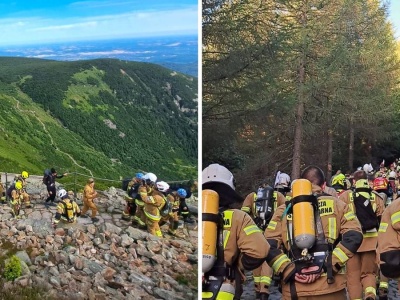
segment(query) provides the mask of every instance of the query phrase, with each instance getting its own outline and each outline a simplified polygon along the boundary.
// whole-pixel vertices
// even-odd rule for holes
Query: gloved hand
[[[19,196],[20,201],[21,200],[23,200],[23,198],[24,198],[22,194]]]
[[[304,283],[312,283],[316,281],[321,275],[320,273],[314,274],[308,274],[308,275],[296,273],[295,275],[295,279],[297,282]],[[301,271],[305,273],[316,271],[320,268],[317,266],[313,266],[311,267],[303,268]]]
[[[282,273],[282,280],[286,283],[290,282],[294,277],[296,272],[295,264],[293,263],[289,263],[284,269]]]

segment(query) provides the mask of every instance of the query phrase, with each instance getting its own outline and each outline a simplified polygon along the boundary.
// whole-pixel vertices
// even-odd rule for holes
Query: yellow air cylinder
[[[315,229],[314,210],[312,204],[309,202],[300,202],[293,205],[293,232],[295,244],[301,249],[309,249],[314,245],[315,241]],[[312,194],[312,185],[310,181],[306,179],[298,179],[293,182],[292,188],[293,196],[294,197]]]
[[[217,229],[217,223],[210,221],[202,221],[202,272],[205,273],[209,271],[213,266],[217,258],[217,250],[216,252],[218,230]],[[219,203],[219,197],[218,193],[212,190],[202,190],[202,213],[206,213],[218,215]]]

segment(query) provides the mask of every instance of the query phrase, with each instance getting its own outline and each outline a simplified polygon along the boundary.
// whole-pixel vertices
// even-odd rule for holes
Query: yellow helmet
[[[337,184],[343,186],[344,184],[345,179],[346,179],[344,174],[339,174],[335,176],[332,181],[332,185],[336,185]]]
[[[28,172],[27,171],[23,171],[21,174],[21,175],[23,179],[27,179],[29,176]]]
[[[18,190],[21,190],[23,186],[21,181],[17,181],[15,184],[15,188]]]

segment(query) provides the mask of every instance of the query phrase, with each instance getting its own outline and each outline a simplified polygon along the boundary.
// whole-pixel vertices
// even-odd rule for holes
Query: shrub
[[[20,260],[17,256],[13,255],[5,265],[4,273],[4,277],[9,281],[14,280],[19,277],[20,277],[22,273],[22,269]]]

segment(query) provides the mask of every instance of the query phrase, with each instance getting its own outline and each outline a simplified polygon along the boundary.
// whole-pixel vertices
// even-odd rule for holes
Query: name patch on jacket
[[[328,215],[330,215],[334,213],[334,200],[330,200],[328,199],[326,200],[319,200],[318,203],[319,208],[319,212],[321,216]]]

